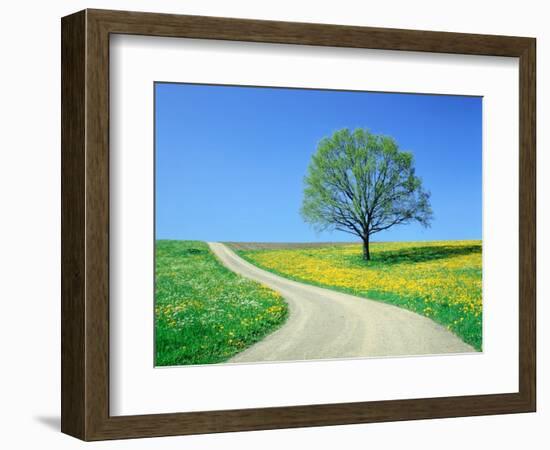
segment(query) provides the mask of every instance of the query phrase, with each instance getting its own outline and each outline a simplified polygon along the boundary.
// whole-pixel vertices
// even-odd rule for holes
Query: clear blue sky
[[[482,189],[482,98],[474,97],[243,87],[156,83],[156,238],[226,241],[304,242],[309,241],[355,241],[354,236],[340,232],[316,234],[299,215],[306,169],[320,139],[342,128],[366,127],[372,132],[393,136],[402,148],[414,154],[417,172],[432,195],[431,200],[434,216],[432,228],[424,229],[416,224],[399,226],[373,236],[373,241],[404,240],[481,239]]]

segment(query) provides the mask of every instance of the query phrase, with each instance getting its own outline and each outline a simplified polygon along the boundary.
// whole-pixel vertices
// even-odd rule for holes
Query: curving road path
[[[384,356],[435,354],[475,352],[475,350],[445,328],[425,317],[398,307],[290,280],[261,269],[242,259],[222,243],[208,243],[212,251],[227,268],[244,277],[262,283],[280,293],[289,304],[289,317],[283,326],[262,340],[232,358],[229,363],[269,361],[279,361]]]

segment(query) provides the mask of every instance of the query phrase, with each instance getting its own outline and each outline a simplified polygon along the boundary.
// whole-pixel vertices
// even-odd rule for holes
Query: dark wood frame
[[[62,432],[87,440],[96,440],[314,426],[526,412],[536,410],[536,303],[536,233],[535,172],[536,166],[535,77],[536,39],[528,38],[344,26],[99,10],[87,10],[62,18],[62,348]],[[126,34],[359,48],[519,57],[520,93],[519,111],[520,123],[519,158],[520,162],[519,211],[519,393],[383,401],[130,416],[109,416],[109,59],[109,35],[115,33]]]

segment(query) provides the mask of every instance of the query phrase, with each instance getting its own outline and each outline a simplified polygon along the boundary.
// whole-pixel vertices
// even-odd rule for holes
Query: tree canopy
[[[353,234],[359,237],[363,243],[363,258],[370,260],[369,242],[372,235],[395,226],[416,222],[426,227],[430,225],[432,218],[429,192],[424,190],[421,179],[415,174],[414,159],[412,153],[400,150],[398,144],[392,137],[374,134],[365,129],[343,129],[321,140],[311,160],[304,180],[305,184],[301,213],[305,221],[314,226],[319,231],[333,229]]]

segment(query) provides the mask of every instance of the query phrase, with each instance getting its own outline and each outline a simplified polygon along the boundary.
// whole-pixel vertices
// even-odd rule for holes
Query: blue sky
[[[355,241],[354,236],[340,232],[315,233],[302,219],[299,213],[302,200],[303,180],[310,159],[320,139],[342,128],[368,128],[371,132],[394,136],[402,149],[414,153],[417,172],[430,192],[434,218],[431,228],[425,229],[415,224],[398,226],[373,236],[374,241],[462,239],[480,239],[482,231],[482,159],[482,98],[475,97],[267,88],[155,83],[156,155],[156,238],[220,241],[304,242],[309,241]]]

